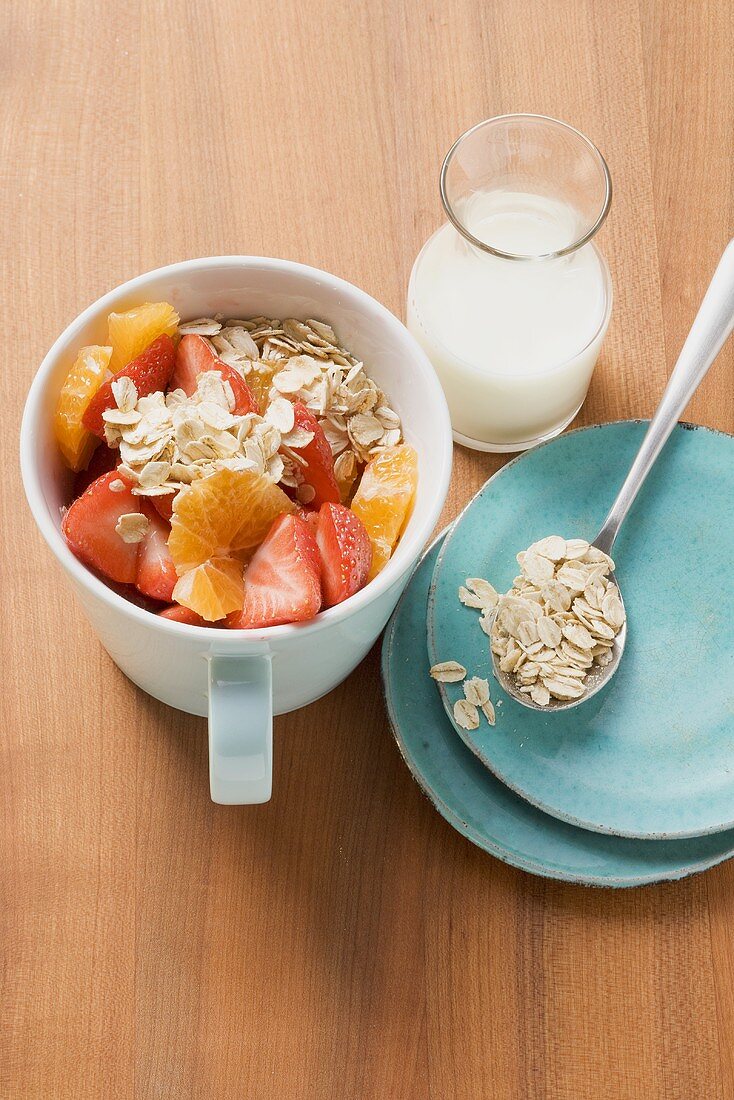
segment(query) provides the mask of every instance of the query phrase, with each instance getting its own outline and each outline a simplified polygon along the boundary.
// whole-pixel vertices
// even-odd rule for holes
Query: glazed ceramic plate
[[[499,859],[537,875],[596,886],[626,887],[679,878],[710,868],[734,854],[734,832],[714,834],[696,839],[659,841],[625,839],[582,830],[548,816],[521,799],[494,777],[458,738],[443,709],[437,688],[428,675],[429,664],[425,644],[427,597],[439,545],[434,545],[418,566],[387,629],[382,647],[382,672],[390,722],[402,756],[420,787],[445,819],[462,835]]]
[[[483,722],[475,732],[456,729],[482,762],[512,789],[549,814],[591,830],[638,838],[694,837],[734,827],[734,588],[731,581],[734,552],[734,438],[707,429],[678,425],[621,530],[613,554],[629,618],[625,653],[617,673],[600,693],[576,709],[554,713],[529,710],[503,694],[493,678],[493,696],[503,698],[495,729]],[[515,553],[549,533],[594,538],[644,436],[646,423],[622,422],[578,430],[522,455],[492,477],[459,518],[446,539],[436,566],[429,619],[431,661],[455,659],[480,676],[489,675],[488,640],[476,623],[477,612],[460,605],[456,591],[468,576],[483,576],[504,592],[518,571]],[[460,685],[446,685],[443,693],[448,714],[462,690]]]

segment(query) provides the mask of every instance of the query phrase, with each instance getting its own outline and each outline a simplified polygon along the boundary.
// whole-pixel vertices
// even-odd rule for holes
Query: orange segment
[[[179,576],[214,557],[224,557],[253,549],[263,541],[274,519],[280,514],[294,511],[294,505],[283,491],[267,477],[250,470],[230,470],[225,468],[180,490],[175,498],[168,546]]]
[[[76,472],[86,467],[99,440],[82,425],[82,418],[91,400],[106,378],[112,352],[112,347],[88,346],[81,349],[65,380],[56,407],[54,421],[54,430],[59,447],[66,463]]]
[[[244,596],[243,581],[243,564],[231,558],[212,558],[184,574],[177,582],[173,592],[173,599],[179,604],[190,609],[209,622],[221,619],[230,612],[242,609]]]
[[[142,304],[122,313],[110,313],[108,318],[109,334],[109,341],[113,348],[111,368],[114,372],[119,371],[139,355],[156,339],[165,333],[172,337],[177,333],[179,316],[171,305],[165,302]]]
[[[272,379],[277,369],[281,366],[283,362],[260,360],[248,373],[245,380],[254,396],[260,412],[264,414],[268,404],[268,399],[272,383]]]
[[[407,520],[418,482],[418,461],[416,451],[408,444],[401,444],[391,448],[387,448],[369,462],[365,470],[351,505],[352,510],[364,523],[373,546],[373,562],[368,579],[373,579],[382,569],[389,559]]]

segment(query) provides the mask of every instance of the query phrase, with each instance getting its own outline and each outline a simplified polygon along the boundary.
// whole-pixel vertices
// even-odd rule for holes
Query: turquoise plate
[[[461,742],[445,715],[436,686],[429,678],[425,640],[427,595],[439,546],[434,545],[418,566],[387,629],[382,647],[382,669],[389,719],[402,756],[420,787],[445,819],[463,836],[506,863],[545,877],[597,886],[628,887],[683,877],[706,869],[734,855],[734,831],[685,840],[653,841],[625,839],[582,830],[548,816],[528,804],[499,782]]]
[[[734,438],[707,429],[678,426],[644,487],[615,545],[614,556],[628,616],[627,644],[620,667],[606,688],[579,708],[557,713],[531,711],[504,695],[495,729],[483,721],[478,731],[459,731],[478,758],[512,789],[549,814],[588,829],[639,838],[689,837],[734,828],[734,602],[731,577],[734,542]],[[456,659],[475,675],[487,676],[490,665],[487,639],[476,623],[477,613],[459,604],[456,591],[468,576],[484,576],[505,591],[517,572],[515,553],[547,533],[594,537],[643,437],[646,423],[622,422],[575,431],[524,454],[493,476],[465,510],[446,539],[437,564],[428,625],[432,661]],[[445,685],[444,700],[448,712],[462,685]],[[502,693],[493,679],[494,697]]]

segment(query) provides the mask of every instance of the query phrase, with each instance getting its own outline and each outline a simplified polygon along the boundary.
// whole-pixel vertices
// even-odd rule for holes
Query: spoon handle
[[[646,477],[690,399],[702,381],[725,341],[734,328],[734,239],[727,246],[720,260],[653,418],[628,474],[594,543],[601,550],[609,554],[617,534]]]

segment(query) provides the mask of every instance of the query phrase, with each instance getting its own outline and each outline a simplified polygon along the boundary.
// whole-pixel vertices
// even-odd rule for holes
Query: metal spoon
[[[625,480],[598,534],[591,544],[609,555],[621,526],[639,491],[683,411],[734,328],[734,239],[727,246],[717,267],[656,411]],[[617,670],[625,647],[627,628],[626,620],[616,637],[611,651],[612,660],[604,667],[593,665],[585,681],[586,691],[580,698],[569,701],[553,700],[545,707],[540,707],[528,695],[521,693],[513,674],[501,671],[496,653],[491,652],[494,675],[508,695],[530,709],[549,711],[566,710],[585,702],[605,686]],[[622,601],[622,595],[615,573],[609,577],[616,586]]]

